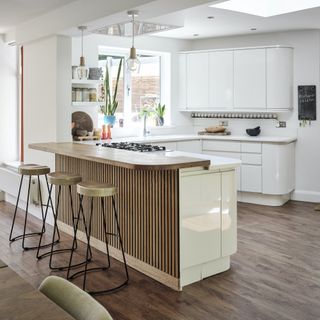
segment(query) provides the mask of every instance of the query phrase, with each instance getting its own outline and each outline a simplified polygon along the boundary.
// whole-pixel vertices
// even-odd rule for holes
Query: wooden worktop
[[[65,143],[40,143],[30,144],[29,147],[33,149],[76,158],[122,167],[130,169],[161,170],[174,170],[182,168],[197,167],[210,167],[210,160],[180,156],[172,156],[172,152],[168,157],[165,152],[158,152],[142,153],[108,148],[70,142]]]

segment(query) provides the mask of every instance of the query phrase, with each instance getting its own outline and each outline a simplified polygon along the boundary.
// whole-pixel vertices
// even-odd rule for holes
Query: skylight
[[[211,7],[229,10],[234,11],[265,17],[269,17],[298,11],[313,8],[320,6],[320,0],[230,0],[215,4],[211,5]]]

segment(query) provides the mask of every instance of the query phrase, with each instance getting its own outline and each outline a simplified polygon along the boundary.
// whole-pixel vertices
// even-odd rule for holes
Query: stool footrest
[[[19,240],[25,238],[33,237],[35,236],[39,236],[43,233],[41,232],[35,232],[31,233],[26,233],[24,236],[23,234],[15,237],[11,239],[10,240],[9,238],[10,242],[15,242],[13,241]]]

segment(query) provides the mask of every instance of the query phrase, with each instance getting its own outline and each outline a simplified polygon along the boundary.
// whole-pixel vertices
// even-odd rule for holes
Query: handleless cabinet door
[[[233,109],[233,51],[218,51],[209,53],[209,105],[210,109]]]
[[[202,141],[200,140],[191,140],[189,141],[178,141],[177,144],[177,151],[190,152],[200,154],[202,153]]]
[[[262,109],[266,109],[266,49],[249,49],[247,50],[234,50],[234,109],[238,109],[242,110],[247,109],[253,109],[257,110]]]
[[[261,193],[262,191],[262,166],[258,165],[243,165],[245,164],[241,165],[241,191],[248,192],[254,192]]]
[[[179,108],[182,110],[187,108],[187,82],[186,84],[187,78],[187,55],[185,54],[180,54],[179,57],[179,84],[178,82],[179,88]]]
[[[209,101],[208,83],[209,81],[209,69],[208,71],[209,63],[209,53],[205,52],[206,53],[192,53],[187,55],[187,108],[191,110],[199,110],[208,109]]]
[[[292,109],[293,107],[293,48],[266,48],[267,70],[267,109]]]
[[[237,250],[237,202],[236,200],[237,196],[237,192],[235,186],[235,174],[233,170],[228,172],[222,172],[222,197],[221,195],[222,202],[221,216],[222,236],[222,256],[228,256],[234,254]]]
[[[221,173],[206,172],[202,173],[193,172],[180,175],[180,199],[179,203],[180,207],[180,254],[181,268],[183,269],[217,259],[221,256]]]

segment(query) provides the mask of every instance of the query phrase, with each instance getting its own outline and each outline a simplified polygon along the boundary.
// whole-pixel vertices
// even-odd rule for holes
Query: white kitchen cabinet
[[[262,191],[262,167],[257,165],[241,165],[241,191],[246,192],[252,192],[261,193]]]
[[[241,142],[239,141],[235,141],[215,140],[203,140],[203,150],[214,151],[233,152],[240,152],[241,150]]]
[[[185,54],[180,54],[179,59],[179,78],[178,82],[179,90],[179,108],[184,111],[187,107],[187,59],[187,55]]]
[[[184,269],[210,261],[217,259],[221,256],[221,177],[221,173],[207,172],[184,173],[180,180],[180,241],[181,245],[180,250],[181,268]]]
[[[295,181],[294,176],[295,160],[294,162],[295,157],[294,142],[289,144],[282,145],[276,144],[263,144],[263,150],[262,154],[263,158],[263,185],[262,189],[263,193],[268,194],[277,195],[281,195],[290,193],[294,188]]]
[[[266,52],[264,48],[260,49],[254,49],[234,50],[234,109],[241,110],[262,110],[266,109]]]
[[[233,112],[249,111],[253,112],[266,111],[284,111],[292,109],[293,91],[293,48],[277,46],[269,47],[245,48],[218,50],[210,50],[203,52],[186,52],[180,54],[179,69],[179,82],[180,108],[192,111],[228,111]]]
[[[232,50],[228,51],[217,51],[209,53],[209,108],[215,110],[213,109],[224,110],[229,110],[233,108],[233,51]]]
[[[221,189],[222,194],[221,198],[222,200],[221,209],[221,219],[222,231],[221,242],[223,243],[222,250],[222,256],[229,256],[233,254],[237,251],[237,207],[236,203],[237,195],[237,191],[235,185],[235,173],[232,169],[232,171],[224,172],[222,174],[222,184]]]
[[[241,153],[233,152],[215,151],[213,151],[203,150],[203,153],[219,157],[229,158],[239,160],[241,160]],[[236,186],[238,191],[241,191],[241,166],[240,166],[235,169],[236,181]]]
[[[293,48],[266,48],[267,84],[267,109],[274,110],[293,109]]]
[[[207,51],[203,53],[192,53],[187,55],[187,82],[186,87],[187,105],[187,109],[194,110],[201,110],[208,109],[209,103],[209,90],[208,86],[209,80],[209,55]]]
[[[202,141],[200,140],[190,140],[186,141],[177,141],[176,151],[190,152],[200,154],[202,153]]]

